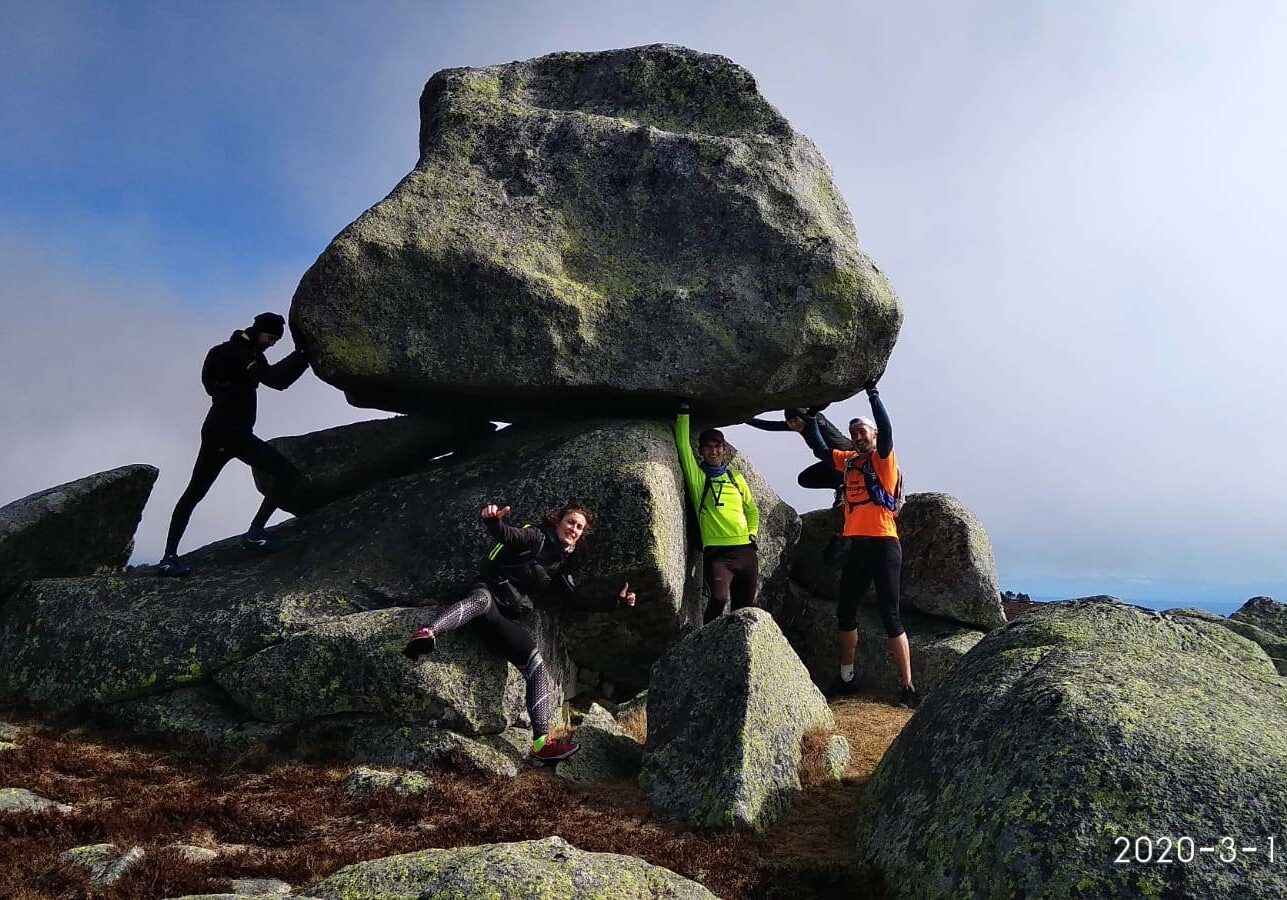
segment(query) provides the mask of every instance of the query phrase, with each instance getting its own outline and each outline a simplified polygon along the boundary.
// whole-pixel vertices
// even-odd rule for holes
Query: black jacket
[[[574,606],[593,611],[605,611],[616,606],[617,600],[614,596],[603,603],[578,593],[573,574],[579,563],[579,556],[567,551],[554,533],[545,526],[514,527],[499,519],[484,519],[483,523],[489,533],[501,546],[495,557],[486,562],[476,582],[488,585],[501,609],[511,618],[533,610],[532,597],[553,592]],[[513,586],[512,592],[501,585],[502,580]]]
[[[251,432],[256,420],[256,391],[260,383],[280,391],[289,388],[309,366],[302,352],[294,351],[275,364],[270,365],[258,347],[255,335],[247,331],[236,331],[227,341],[212,348],[205,357],[201,377],[203,386],[213,401],[202,428],[203,433]]]
[[[820,433],[830,449],[836,449],[848,451],[853,449],[851,440],[842,433],[838,428],[819,412],[813,415],[812,419],[818,423]],[[744,423],[760,430],[780,432],[793,430],[785,420],[771,420],[755,417]]]

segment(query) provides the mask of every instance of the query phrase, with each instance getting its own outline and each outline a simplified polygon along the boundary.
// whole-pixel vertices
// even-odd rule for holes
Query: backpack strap
[[[734,486],[738,491],[740,496],[745,484],[744,477],[736,470],[729,468],[726,472],[728,479],[726,483]],[[697,513],[699,517],[704,507],[707,494],[713,492],[712,478],[706,473],[703,489],[697,505]],[[723,507],[723,503],[719,498],[722,494],[723,488],[716,496],[715,505]],[[742,479],[739,484],[738,478]]]

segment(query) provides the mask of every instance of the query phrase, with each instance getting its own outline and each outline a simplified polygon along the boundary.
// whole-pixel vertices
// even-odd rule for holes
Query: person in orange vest
[[[870,585],[874,584],[878,611],[885,629],[889,652],[903,683],[898,705],[915,709],[920,699],[913,683],[910,648],[899,613],[899,595],[902,555],[895,519],[902,502],[902,478],[893,445],[892,427],[874,380],[865,385],[874,418],[857,417],[848,424],[854,450],[831,449],[814,423],[806,429],[805,436],[816,457],[829,461],[844,478],[844,520],[842,535],[850,542],[842,573],[838,609],[840,671],[839,690],[848,693],[858,690],[854,669],[857,644],[857,606]]]

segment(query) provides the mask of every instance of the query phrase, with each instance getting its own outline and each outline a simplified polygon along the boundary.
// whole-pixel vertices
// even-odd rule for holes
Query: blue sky
[[[1287,7],[1251,2],[1217,10],[1197,3],[757,4],[753,3],[27,4],[0,2],[0,354],[4,384],[0,500],[127,461],[152,461],[164,470],[139,534],[139,559],[157,556],[169,509],[187,477],[204,408],[196,374],[204,351],[264,308],[284,311],[298,278],[335,233],[388,191],[416,160],[417,98],[425,80],[441,67],[492,64],[562,49],[597,49],[669,41],[728,55],[755,73],[763,93],[827,155],[867,250],[892,277],[908,319],[883,385],[911,490],[945,490],[963,499],[990,529],[1004,585],[1046,596],[1110,592],[1161,605],[1224,605],[1260,593],[1287,595],[1282,350],[1287,310],[1281,299],[1287,122],[1281,114]],[[310,376],[288,394],[263,398],[260,433],[271,437],[369,417]],[[230,469],[195,516],[185,547],[242,529],[255,503],[248,473]],[[734,434],[787,499],[803,511],[826,499],[794,487],[794,472],[811,460],[793,435]],[[838,419],[864,411],[858,399],[839,406]]]

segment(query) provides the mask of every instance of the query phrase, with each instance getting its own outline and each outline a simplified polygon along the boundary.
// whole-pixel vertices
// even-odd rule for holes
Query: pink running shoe
[[[543,765],[550,765],[567,758],[573,755],[581,749],[581,745],[575,742],[567,741],[548,740],[540,751],[533,751],[531,755],[532,762]]]

